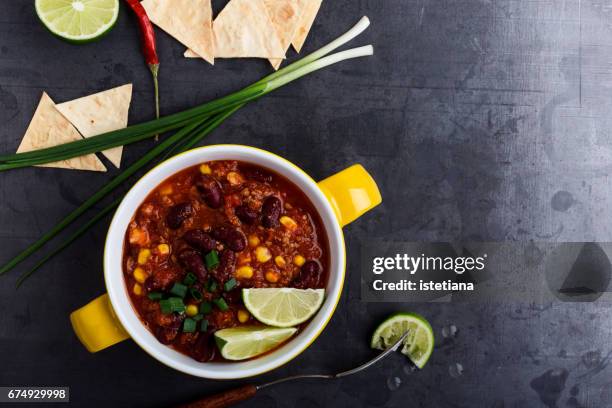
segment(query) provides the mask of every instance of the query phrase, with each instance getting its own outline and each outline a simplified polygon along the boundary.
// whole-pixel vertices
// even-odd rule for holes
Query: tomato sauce
[[[125,237],[123,263],[125,282],[134,307],[145,325],[159,341],[199,361],[218,361],[223,360],[214,343],[214,331],[230,327],[259,324],[245,309],[241,299],[241,288],[289,287],[313,289],[326,287],[329,266],[328,243],[320,217],[310,201],[301,190],[286,178],[260,166],[236,161],[212,161],[183,170],[162,182],[141,204],[130,223]],[[177,308],[168,298],[183,298]]]

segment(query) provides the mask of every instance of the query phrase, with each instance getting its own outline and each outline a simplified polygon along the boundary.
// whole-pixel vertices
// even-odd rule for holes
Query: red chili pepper
[[[142,50],[147,64],[153,77],[155,97],[156,112],[156,116],[158,119],[160,115],[159,100],[158,72],[159,70],[159,60],[156,47],[156,40],[153,26],[144,8],[141,4],[139,0],[125,0],[137,17],[142,37]]]

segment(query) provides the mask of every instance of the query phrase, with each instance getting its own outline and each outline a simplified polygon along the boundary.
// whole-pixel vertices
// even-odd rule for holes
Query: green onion
[[[201,321],[200,327],[200,331],[202,332],[206,332],[209,324],[208,320],[205,319]]]
[[[147,295],[150,300],[160,300],[163,298],[163,294],[160,292],[149,292],[148,295]]]
[[[206,266],[208,270],[214,269],[219,263],[218,252],[215,250],[213,250],[206,254],[205,259]]]
[[[368,46],[342,52],[326,57],[327,54],[350,40],[367,28],[369,21],[365,16],[355,27],[329,44],[299,61],[286,67],[239,91],[218,99],[190,109],[158,119],[88,138],[44,149],[21,153],[0,156],[0,171],[63,160],[101,151],[110,148],[136,142],[186,125],[195,120],[209,117],[263,96],[303,76],[340,61],[372,54],[372,47]]]
[[[223,297],[219,297],[221,298],[214,299],[213,302],[221,311],[226,311],[230,308],[229,307],[226,301]]]
[[[216,292],[217,290],[217,282],[211,279],[209,282],[208,289],[209,292]]]
[[[201,303],[199,308],[199,312],[205,315],[205,314],[209,314],[212,310],[212,304],[209,302],[205,302]]]
[[[300,77],[345,59],[354,58],[372,54],[372,47],[368,46],[342,52],[322,58],[358,35],[370,24],[365,16],[351,30],[317,51],[264,78],[256,83],[228,96],[179,113],[152,121],[74,142],[36,151],[0,156],[0,171],[75,157],[138,141],[167,131],[181,128],[178,132],[168,137],[96,193],[44,235],[18,255],[0,268],[0,275],[6,273],[31,255],[56,236],[75,220],[128,178],[169,148],[165,156],[191,148],[247,102],[258,98]],[[18,279],[18,286],[46,262],[81,236],[117,206],[120,199],[105,208],[42,259]]]
[[[235,278],[231,278],[231,279],[227,281],[224,285],[224,291],[227,292],[231,291],[237,284],[237,282]]]
[[[185,297],[187,293],[188,287],[183,284],[179,283],[174,283],[173,287],[170,289],[170,293],[177,296],[181,298]]]
[[[196,331],[196,328],[197,322],[191,318],[186,318],[183,323],[183,332],[188,333],[192,333]]]
[[[161,311],[163,314],[169,314],[173,312],[172,305],[172,304],[169,299],[163,299],[159,301],[160,305]]]
[[[183,280],[183,284],[187,286],[191,286],[195,283],[196,283],[198,279],[197,278],[193,273],[189,272],[185,277]]]
[[[202,300],[203,296],[201,292],[195,288],[191,287],[193,288],[189,288],[189,293],[192,298],[198,301]]]
[[[185,111],[147,122],[99,135],[43,149],[0,156],[0,171],[42,164],[81,156],[101,151],[113,147],[121,146],[137,142],[156,135],[180,128],[189,124],[196,120],[201,120],[252,100],[264,95],[264,91],[268,89],[267,83],[256,83],[240,91]]]
[[[172,312],[181,313],[185,312],[186,307],[184,303],[182,298],[178,297],[171,297],[167,299],[170,305]],[[163,302],[163,300],[159,302]]]
[[[204,318],[203,314],[197,314],[191,318],[194,319],[192,320],[198,321],[202,320]]]

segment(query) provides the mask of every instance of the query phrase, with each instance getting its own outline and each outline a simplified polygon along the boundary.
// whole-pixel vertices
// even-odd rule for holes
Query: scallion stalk
[[[356,25],[347,32],[317,51],[288,66],[237,92],[191,109],[141,124],[136,125],[88,138],[52,147],[28,152],[0,156],[0,171],[3,171],[68,159],[105,150],[110,148],[134,143],[167,131],[176,129],[189,123],[197,118],[201,119],[237,106],[241,106],[250,101],[256,99],[303,76],[342,60],[371,54],[363,47],[334,54],[334,58],[330,57],[323,57],[357,36],[369,26],[369,20],[364,16]],[[327,63],[313,64],[322,60]]]
[[[326,56],[331,52],[357,36],[367,28],[369,24],[367,17],[363,17],[356,25],[344,34],[317,51],[241,90],[225,97],[163,118],[79,141],[31,152],[0,156],[0,171],[71,158],[142,140],[168,130],[181,129],[152,149],[122,173],[102,188],[28,248],[0,268],[0,275],[6,273],[47,243],[80,216],[133,174],[166,151],[165,157],[179,151],[184,151],[194,146],[232,114],[247,103],[312,72],[344,60],[373,54],[372,46],[361,47]],[[18,279],[18,286],[51,258],[65,248],[115,208],[122,198],[118,198],[76,231],[56,249],[44,257],[31,269]]]

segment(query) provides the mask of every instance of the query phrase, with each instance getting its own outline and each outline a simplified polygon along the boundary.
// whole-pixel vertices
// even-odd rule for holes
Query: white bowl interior
[[[291,360],[312,343],[324,328],[334,311],[339,299],[343,285],[345,268],[345,251],[342,233],[331,206],[314,181],[304,172],[288,161],[269,152],[250,147],[234,145],[215,145],[192,150],[172,158],[153,169],[134,185],[122,202],[115,214],[110,226],[105,244],[104,263],[106,286],[115,312],[124,327],[135,341],[148,353],[163,363],[180,371],[200,377],[219,379],[232,379],[253,376],[276,368]],[[296,337],[273,352],[262,357],[243,362],[221,362],[201,363],[158,342],[151,332],[144,326],[132,306],[124,280],[122,266],[124,237],[131,218],[149,193],[164,180],[183,169],[205,162],[214,160],[236,160],[253,163],[281,174],[298,186],[310,199],[320,216],[327,234],[330,253],[330,266],[325,302],[319,311],[302,331]]]

